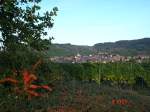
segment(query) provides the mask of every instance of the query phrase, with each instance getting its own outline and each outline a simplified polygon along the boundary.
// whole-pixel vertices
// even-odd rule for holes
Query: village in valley
[[[100,63],[98,62],[102,63],[115,62],[125,62],[134,61],[140,63],[142,62],[150,59],[150,56],[146,55],[129,56],[122,56],[118,54],[114,54],[106,53],[107,52],[103,53],[94,54],[86,55],[82,55],[78,53],[76,54],[78,55],[72,56],[55,56],[50,58],[50,59],[52,62],[61,63],[84,63],[88,62],[95,63]]]

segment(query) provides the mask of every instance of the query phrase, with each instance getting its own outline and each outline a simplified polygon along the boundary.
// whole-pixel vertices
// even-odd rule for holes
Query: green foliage
[[[98,76],[97,66],[95,64],[89,63],[83,63],[84,69],[84,75],[83,80],[88,80],[93,81],[91,80],[96,80],[96,76],[97,78]]]
[[[147,83],[146,82],[143,78],[144,77],[136,77],[135,80],[134,87],[137,88],[146,88],[147,87]]]
[[[42,39],[41,37],[43,37],[48,34],[47,33],[45,30],[45,28],[52,28],[53,24],[53,20],[52,17],[57,15],[56,14],[56,13],[58,10],[55,6],[51,12],[48,12],[48,11],[41,16],[40,12],[39,14],[40,6],[39,7],[38,4],[41,0],[24,0],[20,1],[16,0],[6,0],[1,2],[1,9],[0,13],[1,15],[0,26],[1,36],[2,34],[1,40],[3,43],[5,51],[6,50],[16,50],[16,47],[19,47],[19,45],[29,46],[37,50],[41,50],[46,48],[45,47],[44,43],[47,43],[47,41]]]
[[[36,61],[40,58],[42,58],[42,55],[38,52],[34,52],[30,50],[25,50],[25,49],[22,51],[17,51],[11,52],[1,51],[0,56],[0,68],[4,70],[7,69],[13,70],[15,69],[17,70],[27,68],[31,68],[31,67],[35,62],[36,64]]]
[[[46,60],[41,64],[40,65],[37,69],[36,72],[40,80],[41,79],[42,80],[46,83],[51,83],[55,81],[58,81],[63,80],[64,73],[62,72],[64,72],[62,68],[61,69],[60,65],[55,63],[56,64],[52,63],[48,63],[50,62],[47,60]]]
[[[149,63],[144,63],[138,64],[140,63],[124,62],[126,63],[121,62],[117,62],[115,63],[109,63],[105,64],[101,63],[97,64],[98,63],[84,63],[78,64],[80,63],[73,64],[69,63],[59,64],[59,68],[65,75],[65,77],[69,77],[70,80],[73,79],[85,81],[92,81],[92,80],[98,83],[103,83],[103,80],[111,85],[115,85],[117,86],[124,85],[126,84],[127,86],[132,85],[136,82],[136,77],[143,77],[143,78],[150,87],[150,74],[149,76],[150,71],[149,67]],[[60,75],[62,75],[61,73]],[[55,63],[54,64],[55,66]]]
[[[52,11],[47,11],[43,14],[39,13],[40,11],[40,7],[38,4],[42,1],[40,0],[2,0],[0,3],[0,18],[1,16],[0,23],[0,35],[1,35],[0,39],[0,43],[2,48],[0,52],[0,66],[11,69],[13,68],[18,69],[25,68],[32,64],[36,62],[39,57],[42,58],[40,53],[43,53],[38,51],[43,51],[48,49],[52,38],[49,38],[49,40],[42,38],[44,37],[48,34],[46,29],[49,29],[53,27],[54,22],[53,17],[57,15],[56,13],[58,10],[57,6],[53,8]]]
[[[68,63],[64,64],[60,64],[60,65],[62,68],[65,74],[65,76],[69,78],[69,79],[73,79],[82,80],[83,78],[83,73],[84,75],[83,71],[84,72],[83,66],[80,64],[73,64]]]

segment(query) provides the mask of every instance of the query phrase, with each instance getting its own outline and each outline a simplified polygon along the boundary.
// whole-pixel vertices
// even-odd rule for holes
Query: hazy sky
[[[59,9],[58,15],[55,19],[55,24],[53,28],[50,32],[54,37],[55,38],[54,43],[68,43],[80,45],[92,45],[96,43],[105,42],[111,42],[119,40],[126,40],[137,39],[145,37],[150,37],[150,0],[43,0],[41,4],[42,8],[43,11],[52,9],[53,6],[57,6]]]

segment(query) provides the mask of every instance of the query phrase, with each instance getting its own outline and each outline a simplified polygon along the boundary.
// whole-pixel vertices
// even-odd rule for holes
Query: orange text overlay
[[[128,105],[129,103],[130,102],[126,99],[112,99],[112,105]]]

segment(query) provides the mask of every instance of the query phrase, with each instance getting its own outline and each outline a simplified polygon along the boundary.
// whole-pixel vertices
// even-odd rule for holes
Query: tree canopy
[[[0,3],[0,41],[2,49],[1,48],[0,61],[0,65],[3,63],[7,63],[7,65],[10,65],[15,64],[15,65],[23,63],[22,61],[32,59],[33,55],[37,55],[35,53],[33,54],[34,50],[36,52],[42,51],[48,49],[49,45],[51,41],[52,37],[49,37],[49,39],[46,39],[43,37],[48,36],[48,29],[52,29],[54,22],[54,18],[52,17],[57,16],[58,7],[54,7],[51,11],[47,11],[41,15],[39,3],[42,1],[40,0],[1,0]],[[31,55],[28,54],[32,54],[32,55],[31,57]]]

